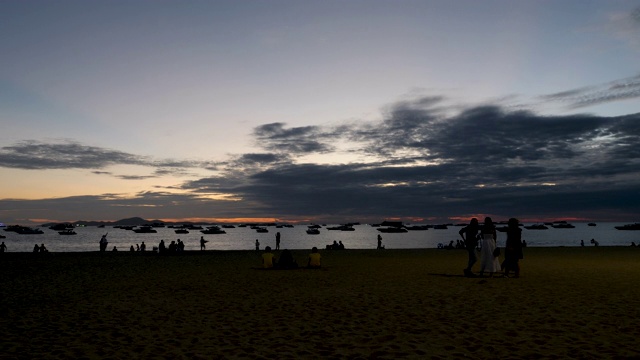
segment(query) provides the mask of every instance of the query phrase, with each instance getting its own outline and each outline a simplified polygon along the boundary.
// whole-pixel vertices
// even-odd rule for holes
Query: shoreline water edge
[[[190,230],[177,234],[175,228],[163,227],[153,228],[153,232],[145,233],[111,227],[100,228],[91,226],[74,228],[75,235],[61,235],[58,231],[45,228],[41,229],[42,234],[19,234],[8,231],[0,231],[8,252],[32,252],[35,245],[45,244],[49,252],[85,252],[98,251],[100,238],[106,234],[108,241],[107,250],[129,251],[133,245],[136,251],[144,241],[147,250],[152,250],[162,239],[168,244],[179,239],[185,244],[185,250],[200,250],[200,238],[206,239],[206,250],[253,250],[257,239],[262,248],[269,246],[275,249],[276,234],[281,234],[281,248],[298,249],[322,248],[336,241],[341,241],[349,249],[365,249],[376,248],[378,235],[382,237],[382,245],[389,249],[416,249],[437,248],[459,240],[459,226],[450,226],[439,229],[412,230],[402,233],[385,233],[378,231],[376,226],[364,225],[352,225],[352,231],[328,230],[337,226],[319,226],[317,234],[309,235],[307,225],[299,225],[288,227],[265,226],[255,229],[248,227],[230,227],[222,229],[223,233],[203,233],[199,230]],[[586,223],[575,223],[573,228],[549,228],[545,230],[522,229],[522,237],[529,247],[538,247],[581,246],[581,240],[587,246],[593,246],[592,238],[601,246],[629,246],[632,242],[640,245],[640,231],[625,231],[615,229],[625,223],[602,223],[592,226]],[[504,246],[506,235],[501,232],[497,232],[497,246]]]

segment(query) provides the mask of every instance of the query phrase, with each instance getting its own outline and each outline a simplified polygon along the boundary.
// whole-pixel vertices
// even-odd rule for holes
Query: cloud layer
[[[446,219],[484,213],[499,217],[546,218],[568,217],[611,220],[635,220],[640,202],[640,126],[640,113],[617,117],[587,115],[543,116],[531,111],[516,110],[497,104],[464,107],[447,105],[445,97],[425,97],[388,105],[382,121],[362,121],[336,126],[287,127],[285,123],[264,124],[253,129],[254,142],[263,152],[230,155],[225,162],[196,162],[185,160],[159,159],[70,142],[54,143],[27,141],[0,148],[0,167],[33,170],[56,169],[88,169],[95,174],[114,176],[124,180],[138,180],[186,173],[193,170],[213,170],[215,175],[182,182],[170,189],[159,187],[126,198],[117,194],[25,201],[0,199],[0,209],[29,213],[31,217],[46,218],[53,209],[66,209],[65,220],[74,220],[74,211],[86,214],[83,209],[95,209],[94,219],[109,219],[138,215],[153,218],[215,218],[270,217],[289,220],[364,221],[396,217],[411,219]],[[640,77],[636,76],[601,86],[572,90],[545,96],[545,101],[562,101],[573,107],[640,96]],[[152,175],[114,175],[108,168],[114,165],[137,165],[152,169]],[[337,162],[330,159],[345,156],[353,160]],[[306,161],[311,155],[327,161]]]

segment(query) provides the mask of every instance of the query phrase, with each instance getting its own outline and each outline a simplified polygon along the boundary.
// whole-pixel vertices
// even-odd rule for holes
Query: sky
[[[579,221],[640,221],[640,0],[570,0],[550,1],[476,0],[170,1],[0,1],[0,221],[8,225],[85,220],[106,221],[137,216],[168,221],[329,223],[397,221],[433,223],[487,216],[502,220],[512,217],[531,222],[560,219]]]

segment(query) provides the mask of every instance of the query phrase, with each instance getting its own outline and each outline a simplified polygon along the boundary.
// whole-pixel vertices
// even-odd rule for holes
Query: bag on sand
[[[496,247],[493,252],[493,256],[495,257],[499,257],[500,255],[500,248],[498,247]]]

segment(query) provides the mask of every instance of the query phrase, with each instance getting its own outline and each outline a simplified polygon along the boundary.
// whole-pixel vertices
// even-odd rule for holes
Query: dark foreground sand
[[[640,358],[640,248],[526,248],[521,278],[462,278],[467,253],[460,250],[368,250],[322,251],[324,270],[265,271],[253,269],[261,263],[258,253],[246,251],[190,253],[175,257],[136,253],[94,253],[4,254],[0,258],[0,359],[94,359],[214,359],[375,358],[386,359],[409,358],[472,358],[497,359],[524,358]],[[307,251],[294,251],[299,263],[306,259]]]

